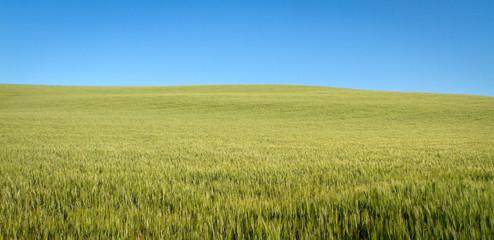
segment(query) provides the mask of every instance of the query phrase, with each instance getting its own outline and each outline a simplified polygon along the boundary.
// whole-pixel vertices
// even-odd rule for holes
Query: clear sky
[[[477,94],[494,96],[494,0],[402,1],[209,1],[91,1],[87,0],[39,1],[3,0],[0,4],[0,83],[17,83],[67,85],[173,85],[196,84],[259,83],[318,85],[367,89]]]

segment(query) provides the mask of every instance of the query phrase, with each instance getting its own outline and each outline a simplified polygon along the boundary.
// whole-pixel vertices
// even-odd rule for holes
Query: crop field
[[[213,85],[191,86],[100,87],[20,85],[0,84],[0,239],[304,239],[486,239],[494,237],[494,97],[467,95],[373,91],[311,86],[279,85]]]

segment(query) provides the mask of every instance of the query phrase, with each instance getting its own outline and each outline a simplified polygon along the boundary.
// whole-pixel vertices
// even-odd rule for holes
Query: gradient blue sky
[[[15,83],[73,85],[150,85],[260,83],[318,85],[366,89],[478,94],[494,96],[494,1],[306,1],[68,1],[15,1],[5,0],[0,2],[0,83]]]

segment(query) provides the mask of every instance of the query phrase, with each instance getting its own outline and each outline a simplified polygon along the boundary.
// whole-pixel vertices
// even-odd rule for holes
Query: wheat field
[[[494,97],[467,95],[374,91],[312,86],[280,85],[207,85],[185,86],[106,87],[20,85],[0,84],[0,238],[7,239],[456,239],[488,239],[494,237]]]

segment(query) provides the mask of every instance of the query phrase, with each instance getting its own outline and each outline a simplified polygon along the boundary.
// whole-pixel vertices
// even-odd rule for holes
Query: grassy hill
[[[296,239],[367,238],[371,239],[430,238],[487,238],[494,235],[494,97],[466,95],[372,91],[312,86],[272,85],[232,85],[112,87],[47,86],[0,84],[0,235],[4,238],[77,238],[254,239]]]

